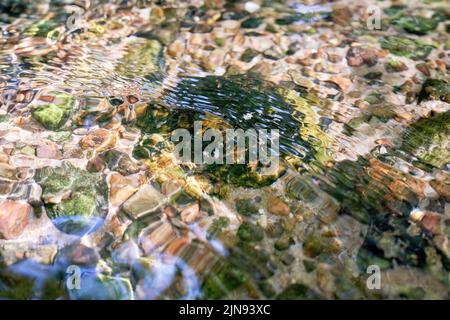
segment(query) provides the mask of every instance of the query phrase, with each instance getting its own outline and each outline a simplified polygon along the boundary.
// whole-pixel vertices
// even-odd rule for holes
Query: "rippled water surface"
[[[222,0],[164,1],[48,0],[32,1],[1,0],[0,9],[0,299],[448,299],[450,287],[450,140],[450,59],[450,15],[447,1],[226,1]],[[176,143],[170,137],[179,128],[193,136],[212,128],[224,135],[227,129],[279,131],[279,166],[268,173],[263,163],[209,164],[175,158]],[[373,26],[373,11],[381,18],[379,28]]]

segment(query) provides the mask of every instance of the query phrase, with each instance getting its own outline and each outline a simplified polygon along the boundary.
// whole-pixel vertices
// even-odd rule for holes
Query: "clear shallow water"
[[[89,7],[81,3],[8,1],[0,6],[2,31],[0,55],[1,118],[0,294],[1,298],[74,299],[185,299],[258,298],[331,299],[448,298],[449,269],[448,152],[449,148],[448,19],[441,3],[416,2],[397,7],[378,2],[386,19],[382,30],[370,30],[352,2],[324,4],[263,3],[255,13],[244,11],[244,3],[168,4],[160,6],[136,2],[92,2]],[[281,168],[269,176],[260,175],[260,168],[240,164],[197,165],[175,161],[170,134],[178,128],[194,131],[194,121],[201,121],[204,128],[279,129],[280,135]],[[380,270],[381,288],[371,289],[367,284],[369,266]],[[418,25],[404,18],[413,13],[431,19]],[[421,49],[428,53],[426,58],[413,56]]]

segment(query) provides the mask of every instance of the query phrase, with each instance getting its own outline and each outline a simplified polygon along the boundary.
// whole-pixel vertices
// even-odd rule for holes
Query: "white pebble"
[[[418,208],[416,208],[411,211],[410,216],[411,220],[416,222],[420,221],[424,217],[425,213],[424,211]]]
[[[425,196],[428,198],[435,199],[439,198],[439,196],[437,192],[428,184],[427,183],[423,191]]]
[[[258,11],[260,9],[260,5],[256,3],[249,1],[245,3],[245,7],[244,7],[247,12],[252,13]]]

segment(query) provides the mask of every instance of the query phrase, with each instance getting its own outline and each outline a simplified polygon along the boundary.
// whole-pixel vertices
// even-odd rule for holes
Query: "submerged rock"
[[[202,212],[200,211],[200,207],[198,203],[194,203],[194,204],[189,205],[181,211],[180,216],[182,221],[188,224],[193,223],[200,219],[202,215]]]
[[[71,265],[76,265],[81,268],[95,268],[100,260],[100,256],[96,250],[92,248],[86,246],[80,243],[74,243],[60,249],[57,254],[55,258],[54,264],[60,268],[65,269]]]
[[[33,208],[27,203],[18,201],[8,200],[0,200],[0,239],[4,239],[9,240],[14,239],[20,236],[24,230],[28,225],[31,218],[33,214]]]
[[[450,119],[450,112],[446,112],[446,113],[434,116],[435,117],[421,119],[417,122],[404,134],[401,149],[417,157],[422,162],[428,165],[434,166],[438,168],[442,168],[449,163],[450,155],[449,141]]]
[[[431,182],[430,180],[430,185],[433,189],[437,191],[439,195],[443,197],[447,202],[450,202],[450,183],[443,182],[436,180],[432,180]]]
[[[237,232],[238,237],[243,241],[251,242],[256,241],[260,241],[263,239],[264,235],[264,230],[258,225],[254,224],[250,222],[245,222],[240,225],[240,226]]]
[[[290,211],[289,207],[283,199],[279,197],[273,197],[273,196],[268,199],[267,207],[268,205],[268,211],[274,215],[285,216],[289,215]]]
[[[419,269],[406,266],[401,266],[399,267],[382,271],[381,275],[382,283],[380,291],[384,299],[392,299],[401,297],[411,299],[449,299],[449,291],[447,286],[436,278]]]
[[[248,29],[252,28],[256,28],[260,26],[263,23],[264,19],[260,17],[250,17],[241,23],[241,28]]]
[[[94,171],[99,172],[106,168],[112,171],[116,171],[123,175],[127,175],[137,173],[139,170],[139,166],[133,161],[129,155],[123,152],[114,149],[110,149],[99,154],[88,162],[87,167],[88,171]]]
[[[229,218],[225,217],[219,217],[213,220],[213,221],[207,230],[207,238],[209,239],[218,237],[225,229],[229,227],[230,222]]]
[[[338,19],[332,19],[338,23],[343,21],[339,19],[343,16],[337,17],[335,14],[334,16],[326,10],[320,10],[315,12],[300,12],[291,14],[275,19],[275,23],[282,26],[289,25],[301,22],[308,22],[310,23],[319,20],[327,18],[332,18],[336,17]],[[351,17],[344,17],[348,19]]]
[[[155,77],[159,78],[158,74],[161,70],[164,62],[162,52],[163,46],[158,40],[152,39],[136,38],[129,42],[128,51],[122,59],[116,69],[116,72],[123,76],[132,78],[139,77],[148,77],[152,78]]]
[[[116,264],[120,266],[130,266],[134,263],[133,262],[140,258],[140,251],[138,246],[134,241],[130,240],[120,244],[112,253],[112,261]]]
[[[406,5],[401,5],[402,4],[398,5],[392,5],[391,7],[383,9],[384,13],[385,13],[390,16],[394,16],[398,14],[408,8],[407,7]]]
[[[129,280],[125,278],[102,275],[95,276],[93,275],[89,275],[81,278],[79,289],[75,289],[69,290],[69,295],[71,299],[78,300],[133,300],[134,297],[131,284]]]
[[[170,89],[164,96],[164,102],[171,109],[172,113],[177,112],[188,115],[194,112],[193,118],[212,117],[218,118],[225,128],[229,126],[235,129],[251,130],[267,130],[265,134],[268,139],[272,133],[270,129],[279,129],[279,149],[282,156],[293,156],[303,162],[317,161],[325,164],[330,158],[330,147],[332,143],[332,139],[324,133],[317,123],[316,114],[311,105],[322,103],[314,95],[277,86],[261,79],[255,74],[222,77],[217,76],[195,77],[183,78],[174,89]],[[214,164],[206,166],[205,173],[215,181],[225,181],[239,186],[258,187],[269,185],[279,177],[284,171],[283,165],[278,166],[277,171],[272,174],[260,174],[261,168],[242,164],[229,165],[225,164]],[[273,155],[273,150],[269,150],[269,155]]]
[[[60,159],[62,156],[57,144],[51,141],[46,141],[45,143],[37,147],[36,152],[36,156],[40,158],[55,159]]]
[[[99,151],[102,151],[114,147],[117,140],[117,134],[101,127],[90,132],[84,137],[80,141],[80,146],[83,148],[94,148]]]
[[[241,215],[248,216],[258,214],[260,207],[261,198],[259,197],[257,198],[244,198],[236,199],[235,203],[236,207],[236,209]]]
[[[378,54],[376,49],[365,47],[352,47],[348,50],[347,54],[346,58],[347,58],[348,65],[357,67],[362,65],[365,64],[369,66],[373,66],[377,63],[378,59]]]
[[[240,59],[245,62],[247,62],[247,63],[252,61],[254,57],[255,57],[260,53],[256,50],[251,48],[247,48],[241,55]]]
[[[444,80],[434,79],[427,79],[424,83],[418,97],[419,104],[422,100],[441,100],[450,103],[450,83]]]
[[[24,182],[13,182],[7,181],[0,179],[0,194],[7,195],[8,200],[21,200],[24,202],[26,201],[33,206],[38,206],[41,204],[41,200],[42,188],[37,184],[30,181]]]
[[[263,281],[274,275],[270,265],[270,260],[269,253],[264,250],[259,248],[259,246],[249,242],[242,241],[231,248],[229,256],[222,263],[218,268],[217,272],[213,272],[208,275],[202,287],[205,298],[212,299],[218,299],[224,297],[231,291],[241,288],[250,292],[256,299],[259,295],[251,289],[255,286],[257,281]]]
[[[389,73],[400,72],[408,70],[408,69],[407,65],[403,62],[397,59],[390,58],[389,60],[388,58],[385,64],[386,71]]]
[[[202,287],[203,295],[204,299],[219,299],[224,297],[228,292],[233,290],[241,286],[247,279],[246,274],[241,271],[237,268],[229,264],[225,264],[217,273],[217,275],[210,275],[206,280]]]
[[[204,171],[213,182],[220,183],[225,182],[237,186],[249,187],[254,188],[259,188],[270,185],[285,171],[280,165],[280,170],[272,174],[264,174],[256,168],[243,164],[225,165],[215,164],[207,166],[206,171]]]
[[[159,191],[155,189],[152,185],[146,184],[139,189],[135,194],[124,203],[123,208],[130,216],[136,219],[153,212],[159,208],[165,201],[165,197]]]
[[[442,217],[441,215],[433,212],[426,212],[420,222],[421,223],[421,227],[427,232],[433,235],[441,234],[442,230],[441,223]]]
[[[118,173],[112,173],[110,177],[110,200],[111,204],[115,206],[119,206],[123,203],[138,190],[139,185],[138,176],[133,176],[125,177]]]
[[[50,266],[42,264],[31,259],[27,259],[13,264],[7,267],[1,264],[0,277],[0,298],[3,299],[24,300],[43,299],[66,299],[67,297],[65,291],[61,286],[61,281],[56,275],[54,269]]]
[[[56,131],[62,127],[68,120],[74,106],[74,101],[72,97],[64,93],[65,94],[56,94],[56,102],[48,104],[39,105],[35,107],[32,112],[32,117],[36,120],[47,129]]]
[[[107,200],[107,187],[105,178],[102,174],[91,173],[77,168],[66,162],[59,168],[46,167],[38,170],[36,176],[36,181],[42,186],[43,190],[42,198],[44,201],[47,214],[57,228],[65,233],[81,235],[95,231],[102,224],[107,212],[108,201]]]

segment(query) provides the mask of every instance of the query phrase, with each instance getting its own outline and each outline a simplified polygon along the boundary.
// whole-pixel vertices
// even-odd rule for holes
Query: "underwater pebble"
[[[41,145],[36,148],[36,156],[40,158],[55,159],[59,159],[62,157],[61,152],[60,152],[56,143],[49,141],[48,140],[45,144]]]
[[[289,215],[290,211],[289,206],[279,197],[271,197],[267,200],[267,204],[268,210],[269,212],[275,215],[285,216]]]
[[[245,3],[244,7],[247,12],[252,13],[253,13],[259,10],[260,9],[260,5],[256,3],[249,1]]]
[[[24,230],[28,225],[31,218],[33,214],[33,208],[27,203],[20,201],[7,200],[0,200],[0,238],[9,240],[14,239],[20,236]]]
[[[148,184],[146,184],[139,189],[136,193],[123,204],[123,209],[134,218],[139,218],[145,215],[153,212],[159,208],[163,204],[165,200],[164,196],[152,186]]]

